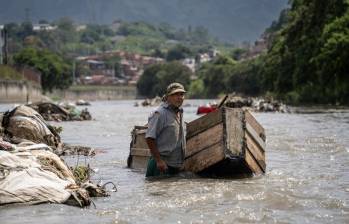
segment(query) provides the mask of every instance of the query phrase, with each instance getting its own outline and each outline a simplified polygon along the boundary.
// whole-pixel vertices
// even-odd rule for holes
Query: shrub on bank
[[[5,65],[0,65],[0,81],[1,79],[14,80],[19,80],[23,79],[22,75],[14,69],[12,67]]]

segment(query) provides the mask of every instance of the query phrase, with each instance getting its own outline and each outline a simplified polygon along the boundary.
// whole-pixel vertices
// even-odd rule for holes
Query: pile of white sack
[[[56,154],[60,149],[62,144],[59,136],[53,127],[49,126],[39,114],[31,108],[24,106],[20,106],[0,116],[0,205],[15,203],[25,203],[34,204],[47,202],[56,203],[65,203],[82,207],[90,205],[91,201],[90,196],[107,196],[105,189],[88,181],[87,182],[78,184],[72,172],[60,157]]]

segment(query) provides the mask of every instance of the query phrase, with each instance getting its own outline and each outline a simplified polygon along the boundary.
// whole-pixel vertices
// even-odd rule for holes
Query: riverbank
[[[40,86],[40,85],[28,81],[20,80],[0,80],[0,103],[25,103],[30,101],[33,102],[40,101],[48,98],[42,94],[42,90]]]
[[[116,86],[86,85],[72,85],[69,89],[65,90],[55,90],[51,93],[47,94],[50,98],[54,99],[67,100],[75,101],[79,99],[82,99],[90,101],[105,100],[125,100],[136,99],[137,93],[136,86]]]
[[[48,202],[55,203],[64,203],[81,207],[89,206],[91,203],[91,197],[104,197],[109,195],[101,186],[94,184],[89,180],[90,169],[88,165],[82,166],[68,167],[61,156],[65,154],[66,148],[70,152],[76,151],[80,156],[79,149],[87,149],[86,156],[94,155],[94,149],[87,147],[72,147],[62,142],[59,133],[62,129],[48,124],[40,114],[29,106],[21,105],[8,112],[0,115],[0,171],[1,175],[0,182],[0,205],[29,203],[30,204],[36,204]]]

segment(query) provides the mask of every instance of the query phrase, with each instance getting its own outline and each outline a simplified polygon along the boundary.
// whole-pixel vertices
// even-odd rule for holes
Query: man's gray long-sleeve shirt
[[[185,131],[184,122],[182,118],[183,110],[179,110],[180,115],[178,119],[177,115],[173,108],[166,103],[162,103],[155,111],[151,113],[148,119],[148,127],[145,138],[154,138],[161,157],[166,163],[168,166],[175,167],[180,167],[183,165],[185,149],[186,142],[185,141]]]

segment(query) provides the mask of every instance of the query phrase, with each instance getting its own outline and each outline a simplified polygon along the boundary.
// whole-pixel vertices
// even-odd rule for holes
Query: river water
[[[93,121],[52,123],[63,127],[62,138],[64,142],[95,147],[100,152],[95,157],[87,159],[81,157],[65,158],[70,163],[89,164],[96,172],[92,179],[103,183],[111,181],[116,184],[118,191],[112,192],[109,198],[93,198],[96,207],[80,208],[59,204],[43,204],[31,206],[13,205],[0,207],[0,224],[17,223],[151,223],[349,223],[349,110],[320,110],[316,113],[289,114],[273,113],[255,113],[255,118],[265,127],[267,139],[266,159],[267,169],[266,175],[244,179],[212,179],[189,176],[176,177],[158,181],[147,181],[144,177],[144,173],[126,168],[126,162],[129,150],[130,132],[133,126],[146,124],[148,114],[153,108],[134,107],[134,101],[107,101],[103,102],[95,102],[88,108],[94,119]],[[196,106],[205,101],[187,101],[191,106],[185,107],[185,120],[190,121],[196,118]],[[0,105],[0,111],[8,109],[11,105]]]

